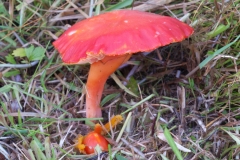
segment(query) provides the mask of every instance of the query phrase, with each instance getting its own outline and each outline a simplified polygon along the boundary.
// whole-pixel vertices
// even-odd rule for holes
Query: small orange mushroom
[[[174,18],[145,12],[130,10],[117,10],[115,11],[109,12],[81,21],[74,25],[62,34],[60,38],[53,42],[54,47],[58,50],[64,63],[67,64],[75,64],[90,63],[91,65],[86,86],[87,91],[86,100],[86,114],[87,118],[94,118],[102,116],[100,105],[100,102],[104,85],[107,79],[118,67],[129,59],[132,54],[145,51],[150,51],[162,46],[168,45],[168,44],[181,41],[188,37],[193,33],[193,29],[186,24]]]
[[[86,136],[79,135],[77,139],[76,146],[75,146],[80,152],[81,153],[86,154],[90,154],[95,153],[95,148],[98,144],[102,151],[107,151],[108,149],[108,142],[103,135],[107,134],[105,133],[111,130],[109,129],[112,128],[113,128],[123,120],[122,116],[121,115],[117,115],[113,117],[112,117],[110,121],[102,127],[100,124],[96,124],[94,130],[86,135]]]
[[[89,133],[80,140],[81,137],[78,137],[78,142],[77,146],[76,146],[79,150],[81,152],[85,154],[90,154],[95,153],[95,148],[98,144],[99,146],[100,147],[102,151],[107,151],[108,149],[108,144],[109,144],[107,140],[106,141],[105,137],[100,134],[96,132],[93,131]],[[79,142],[80,141],[82,141],[82,144]]]

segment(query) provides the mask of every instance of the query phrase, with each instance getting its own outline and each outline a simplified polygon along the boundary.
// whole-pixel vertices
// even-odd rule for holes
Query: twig
[[[141,5],[131,8],[130,9],[134,10],[147,11],[151,10],[163,5],[171,3],[173,0],[160,0],[162,1],[158,0],[150,0]]]
[[[28,64],[0,64],[0,68],[6,68],[4,67],[13,68],[28,68],[36,65],[36,63],[37,65],[39,61],[34,61]]]
[[[145,155],[138,149],[129,143],[126,139],[122,138],[121,137],[121,141],[126,145],[136,152],[140,157],[146,159]]]
[[[192,75],[198,70],[199,70],[200,66],[199,68],[199,65],[196,67],[190,72],[185,76],[186,79],[190,77]]]
[[[93,0],[90,0],[89,13],[89,17],[92,17],[93,13],[93,9],[94,3],[93,5]]]

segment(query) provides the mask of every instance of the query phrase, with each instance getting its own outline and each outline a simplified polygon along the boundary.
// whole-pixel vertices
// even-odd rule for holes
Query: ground
[[[27,159],[31,160],[60,159],[98,159],[93,155],[81,155],[75,148],[75,141],[79,134],[85,135],[92,130],[91,125],[87,123],[84,107],[85,101],[85,94],[84,90],[89,70],[89,64],[81,65],[63,65],[60,57],[52,44],[70,25],[85,19],[90,15],[123,8],[129,8],[178,18],[194,28],[194,34],[184,41],[159,48],[150,52],[135,54],[127,63],[122,66],[108,79],[103,92],[103,98],[101,102],[103,113],[102,123],[106,122],[114,115],[120,114],[124,117],[124,121],[106,135],[111,144],[109,151],[101,155],[108,159],[124,160],[129,159],[167,159],[171,160],[178,159],[192,160],[197,159],[223,160],[240,159],[239,110],[239,92],[240,86],[238,69],[240,50],[240,18],[240,0],[220,1],[216,0],[206,1],[197,0],[193,1],[153,0],[97,1],[93,3],[93,7],[89,7],[90,2],[82,0],[67,1],[57,0],[44,0],[6,1],[0,0],[0,125],[0,159]]]

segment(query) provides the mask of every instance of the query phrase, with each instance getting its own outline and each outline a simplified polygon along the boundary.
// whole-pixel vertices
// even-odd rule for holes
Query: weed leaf
[[[25,57],[26,57],[26,53],[24,48],[19,48],[15,50],[14,50],[12,54],[14,57],[22,57],[20,58]]]
[[[9,54],[5,57],[7,62],[12,64],[16,64],[16,62],[14,58],[11,54]]]
[[[29,48],[25,48],[26,53],[26,57],[27,56],[29,61],[33,61],[40,60],[44,57],[45,49],[41,47],[36,47],[35,49],[33,45],[32,44]]]

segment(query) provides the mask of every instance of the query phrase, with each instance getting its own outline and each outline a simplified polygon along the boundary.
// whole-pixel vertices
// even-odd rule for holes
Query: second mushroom
[[[67,64],[77,64],[90,63],[91,65],[86,86],[87,91],[86,100],[86,114],[87,118],[96,118],[102,116],[102,112],[100,107],[100,103],[105,82],[108,78],[118,67],[129,59],[132,54],[145,51],[150,51],[162,46],[168,45],[168,44],[181,41],[188,37],[193,33],[193,29],[186,24],[174,18],[166,16],[161,16],[156,14],[131,10],[118,10],[116,11],[108,12],[79,22],[75,24],[66,31],[53,43],[54,47],[58,50],[64,63]]]

